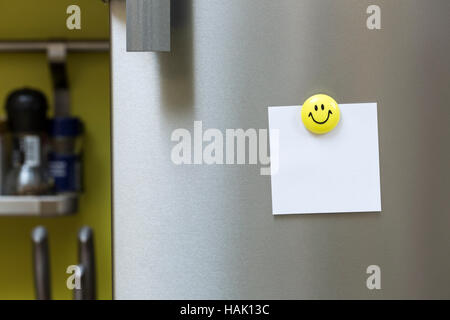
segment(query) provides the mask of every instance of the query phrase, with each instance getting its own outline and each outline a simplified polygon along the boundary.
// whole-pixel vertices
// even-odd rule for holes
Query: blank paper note
[[[352,212],[381,212],[379,156],[378,138],[377,103],[362,103],[360,104],[340,104],[341,118],[339,123],[333,131],[323,135],[316,135],[308,131],[301,122],[300,106],[269,107],[268,112],[269,119],[270,145],[271,159],[274,152],[278,152],[277,169],[272,161],[271,185],[272,189],[272,209],[274,215],[289,214],[306,214]],[[278,130],[278,134],[273,134],[274,130]]]

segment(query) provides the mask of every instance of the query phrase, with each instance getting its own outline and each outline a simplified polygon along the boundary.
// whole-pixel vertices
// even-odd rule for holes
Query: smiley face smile
[[[308,116],[309,117],[311,117],[314,122],[321,125],[321,124],[325,124],[329,119],[331,114],[332,115],[333,114],[331,110],[329,110],[327,116],[326,120],[325,120],[321,122],[316,121],[313,116],[311,111]]]

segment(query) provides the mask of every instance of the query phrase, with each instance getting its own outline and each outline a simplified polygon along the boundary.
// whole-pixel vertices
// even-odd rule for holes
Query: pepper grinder
[[[12,136],[12,167],[6,178],[5,193],[11,195],[41,195],[50,193],[53,186],[53,181],[48,171],[46,163],[46,154],[45,150],[47,118],[46,113],[48,108],[45,96],[41,91],[25,88],[12,92],[8,97],[6,103],[6,108],[8,119],[8,126]]]

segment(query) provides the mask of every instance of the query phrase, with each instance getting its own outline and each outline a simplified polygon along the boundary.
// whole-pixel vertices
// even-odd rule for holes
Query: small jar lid
[[[57,117],[49,120],[48,132],[50,136],[57,137],[74,137],[78,136],[82,133],[83,129],[82,123],[80,119],[76,117]]]
[[[27,88],[23,88],[12,92],[7,98],[6,103],[6,107],[9,129],[13,132],[44,132],[46,128],[46,121],[47,123],[46,113],[48,108],[46,96],[40,91]]]

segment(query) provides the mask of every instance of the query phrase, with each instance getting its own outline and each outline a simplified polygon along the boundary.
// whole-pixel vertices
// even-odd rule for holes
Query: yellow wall
[[[22,217],[0,217],[0,299],[34,299],[34,291],[31,260],[32,259],[30,233],[34,226],[43,225],[48,228],[50,241],[52,290],[54,299],[72,299],[72,292],[65,287],[68,274],[64,273],[68,265],[77,264],[77,230],[85,224],[94,228],[97,269],[98,298],[103,299],[112,299],[111,264],[111,204],[110,165],[110,118],[109,53],[75,53],[68,56],[68,71],[71,90],[72,113],[82,118],[86,128],[84,139],[85,160],[84,165],[84,178],[85,192],[81,198],[79,211],[75,216],[54,218]],[[24,39],[33,40],[62,39],[107,39],[109,35],[109,8],[99,0],[16,0],[0,2],[0,40],[15,40]],[[51,81],[45,54],[35,53],[0,53],[0,114],[4,116],[4,102],[8,92],[19,87],[28,86],[44,90],[52,106]],[[78,4],[82,11],[82,30],[70,31],[65,27],[66,9],[69,4]]]

